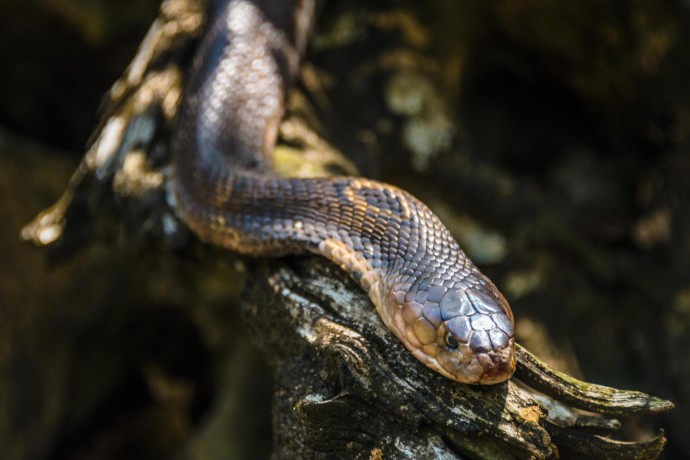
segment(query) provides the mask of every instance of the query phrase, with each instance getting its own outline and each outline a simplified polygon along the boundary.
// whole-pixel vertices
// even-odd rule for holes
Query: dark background
[[[327,8],[309,61],[332,80],[326,87],[335,115],[323,121],[335,145],[353,157],[363,173],[404,186],[427,201],[458,236],[467,251],[504,292],[515,310],[519,341],[553,365],[589,381],[648,392],[674,401],[678,408],[668,415],[627,421],[621,437],[639,440],[666,429],[668,458],[690,457],[690,418],[690,206],[690,6],[683,2],[501,0],[496,2],[449,1],[413,2],[385,0],[374,2],[333,1]],[[186,458],[258,458],[270,453],[270,372],[249,342],[234,308],[243,284],[233,257],[216,267],[212,276],[193,261],[107,242],[94,242],[61,263],[49,264],[43,252],[19,241],[20,227],[60,196],[97,121],[99,100],[129,62],[158,9],[155,1],[80,0],[71,2],[3,0],[0,4],[0,275],[0,449],[8,459],[166,458],[181,451]],[[433,148],[411,144],[406,131],[452,139]],[[419,94],[424,101],[421,112],[402,107]]]

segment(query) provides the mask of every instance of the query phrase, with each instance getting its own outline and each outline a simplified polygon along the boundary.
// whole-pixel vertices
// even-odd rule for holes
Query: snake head
[[[474,384],[493,384],[501,382],[511,377],[515,370],[514,329],[512,313],[504,297],[492,286],[476,286],[466,289],[449,289],[439,303],[442,322],[438,328],[437,341],[439,348],[437,359],[438,364],[457,381]]]
[[[420,307],[419,302],[404,303],[402,310],[408,318],[417,317],[408,329],[409,333],[414,333],[414,340],[406,342],[414,355],[428,366],[445,376],[462,383],[475,384],[495,384],[509,379],[514,373],[516,364],[514,346],[514,325],[512,313],[506,300],[487,278],[483,283],[464,283],[460,286],[449,288],[432,286],[422,297],[426,297],[424,305]]]

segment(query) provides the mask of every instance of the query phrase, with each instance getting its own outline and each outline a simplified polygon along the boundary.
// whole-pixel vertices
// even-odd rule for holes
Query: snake
[[[284,112],[286,95],[295,81],[318,10],[317,0],[208,0],[206,21],[190,62],[184,94],[171,141],[171,190],[177,214],[201,241],[250,257],[273,257],[316,254],[338,265],[367,293],[384,324],[420,362],[444,376],[460,383],[488,385],[505,381],[513,375],[516,366],[513,312],[502,293],[470,260],[442,222],[423,202],[398,187],[366,178],[343,176],[312,178],[283,177],[274,172],[272,156]]]

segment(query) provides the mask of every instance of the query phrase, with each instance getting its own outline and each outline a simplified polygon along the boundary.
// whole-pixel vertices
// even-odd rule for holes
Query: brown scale
[[[363,178],[341,177],[321,179],[280,178],[271,171],[269,153],[274,148],[278,124],[283,113],[283,98],[297,70],[298,57],[303,51],[292,44],[306,42],[314,6],[312,0],[284,0],[266,1],[244,0],[216,1],[195,56],[172,145],[172,187],[179,215],[202,240],[250,256],[277,256],[312,253],[328,258],[350,274],[369,295],[384,323],[421,362],[447,377],[461,382],[487,384],[500,382],[512,376],[515,366],[512,312],[497,288],[474,267],[442,223],[422,202],[398,188]]]

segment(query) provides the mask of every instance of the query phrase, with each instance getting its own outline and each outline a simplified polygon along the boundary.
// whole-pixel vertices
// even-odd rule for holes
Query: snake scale
[[[286,94],[298,70],[313,21],[316,0],[210,0],[207,22],[193,59],[184,98],[172,142],[172,190],[179,215],[201,240],[245,255],[277,257],[292,254],[318,254],[341,266],[368,294],[385,324],[420,361],[444,376],[463,383],[492,384],[507,380],[515,371],[514,326],[511,308],[493,283],[476,268],[437,217],[422,202],[400,188],[359,177],[307,178],[283,178],[271,169],[271,151],[275,145]]]

